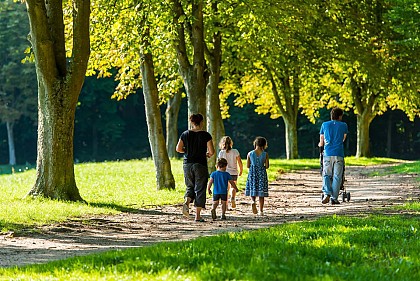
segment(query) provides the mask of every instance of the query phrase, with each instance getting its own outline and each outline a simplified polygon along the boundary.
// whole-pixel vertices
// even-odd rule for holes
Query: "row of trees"
[[[174,183],[159,112],[159,102],[170,100],[170,110],[176,111],[182,82],[188,101],[188,112],[207,112],[208,129],[216,140],[225,133],[221,116],[228,116],[226,97],[233,94],[237,105],[254,102],[259,112],[270,113],[274,117],[282,116],[286,127],[286,155],[288,159],[297,158],[297,117],[300,111],[313,121],[321,107],[340,105],[358,115],[357,156],[366,156],[369,152],[369,127],[374,117],[390,108],[398,108],[405,111],[412,120],[419,112],[418,76],[419,34],[416,23],[406,22],[403,15],[408,12],[417,13],[415,1],[333,1],[319,3],[315,1],[284,1],[280,4],[276,1],[186,1],[176,0],[140,2],[129,0],[115,2],[75,0],[63,3],[57,0],[44,1],[26,0],[30,25],[30,39],[37,69],[38,87],[38,135],[37,180],[30,194],[70,200],[81,200],[75,182],[73,168],[73,146],[74,112],[86,72],[107,77],[115,68],[119,82],[114,96],[122,99],[139,88],[143,89],[151,150],[155,162],[158,188],[174,188]],[[177,115],[168,113],[169,127],[173,128],[176,121],[169,118]],[[91,25],[89,30],[90,9],[92,10]],[[224,111],[220,111],[221,97]],[[91,51],[89,70],[87,63]],[[170,139],[178,136],[167,134]]]

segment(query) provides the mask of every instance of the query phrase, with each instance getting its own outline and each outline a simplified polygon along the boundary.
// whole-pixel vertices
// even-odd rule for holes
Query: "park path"
[[[252,215],[249,199],[242,194],[238,195],[238,205],[236,211],[229,211],[227,221],[212,221],[210,217],[210,204],[204,212],[205,223],[195,223],[192,216],[188,219],[181,216],[181,205],[173,206],[159,206],[147,209],[136,209],[116,215],[88,217],[70,220],[64,223],[42,226],[33,231],[22,232],[18,235],[11,233],[0,235],[0,267],[6,267],[40,263],[102,251],[143,246],[164,241],[179,241],[231,231],[251,230],[291,222],[313,219],[322,216],[334,214],[341,215],[356,215],[361,216],[376,212],[404,213],[388,208],[412,200],[419,200],[420,193],[419,182],[415,180],[420,174],[370,176],[374,174],[381,174],[387,165],[364,167],[346,167],[346,189],[351,195],[351,200],[334,206],[320,204],[320,192],[321,178],[318,170],[305,170],[283,174],[269,186],[270,197],[266,200],[265,216],[261,217]]]

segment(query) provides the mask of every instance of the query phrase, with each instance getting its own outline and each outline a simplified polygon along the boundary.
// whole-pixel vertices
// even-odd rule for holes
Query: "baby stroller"
[[[351,197],[350,194],[350,192],[347,192],[345,186],[344,188],[345,174],[345,164],[343,167],[343,171],[341,184],[340,189],[340,193],[342,197],[342,201],[345,202],[347,199],[347,202],[349,202]],[[324,147],[319,147],[320,159],[320,173],[322,177],[323,167],[323,155]],[[323,194],[322,193],[321,196],[321,200],[323,196]]]

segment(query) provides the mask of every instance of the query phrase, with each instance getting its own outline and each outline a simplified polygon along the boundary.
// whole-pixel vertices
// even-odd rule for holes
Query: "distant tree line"
[[[147,134],[147,126],[145,117],[143,96],[139,93],[128,96],[125,100],[117,101],[110,98],[115,87],[113,78],[97,79],[93,77],[88,77],[85,82],[76,112],[75,137],[75,161],[78,162],[150,158],[151,154]],[[380,157],[390,157],[402,159],[420,159],[420,118],[416,118],[413,122],[409,121],[406,115],[401,111],[396,110],[387,112],[373,120],[370,133],[372,155]],[[240,151],[243,158],[252,147],[253,138],[258,135],[262,135],[268,138],[270,155],[277,157],[285,158],[284,124],[280,118],[272,120],[268,115],[256,114],[254,105],[248,105],[242,108],[231,106],[231,117],[224,121],[226,133],[233,138],[235,147]],[[28,163],[34,166],[36,159],[37,126],[31,118],[23,116],[15,122],[15,141],[17,164],[23,164]],[[314,125],[304,117],[300,117],[298,121],[299,146],[300,158],[306,158],[319,157],[316,147],[319,137],[319,129],[322,122],[329,119],[329,110],[321,110],[321,115]],[[344,120],[349,126],[349,137],[346,143],[346,155],[355,155],[356,149],[356,116],[350,112],[345,112]],[[0,164],[8,164],[9,157],[6,124],[1,124],[0,129]],[[187,107],[185,98],[181,105],[178,129],[179,133],[187,128]],[[165,115],[165,104],[161,108],[162,119]]]

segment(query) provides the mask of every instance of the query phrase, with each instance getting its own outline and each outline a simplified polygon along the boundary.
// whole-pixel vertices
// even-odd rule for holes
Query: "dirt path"
[[[386,166],[374,166],[370,167],[346,167],[346,189],[351,195],[351,200],[338,205],[321,205],[320,200],[320,188],[321,178],[318,170],[309,170],[288,174],[283,174],[281,178],[271,184],[269,189],[270,195],[266,202],[265,217],[260,217],[252,215],[249,199],[239,194],[237,211],[228,211],[228,221],[211,221],[209,207],[204,213],[205,223],[194,223],[192,215],[190,219],[182,218],[181,205],[157,207],[153,209],[139,209],[134,212],[120,214],[113,216],[98,216],[72,220],[65,223],[50,225],[38,228],[36,232],[16,236],[12,233],[0,236],[0,267],[40,263],[81,255],[85,255],[94,252],[143,246],[163,241],[177,241],[229,231],[239,231],[266,227],[287,222],[305,220],[331,214],[356,214],[361,215],[374,212],[380,212],[392,205],[402,204],[408,200],[418,200],[420,195],[419,183],[414,180],[420,175],[392,175],[372,177],[368,175],[376,171],[380,172]]]

